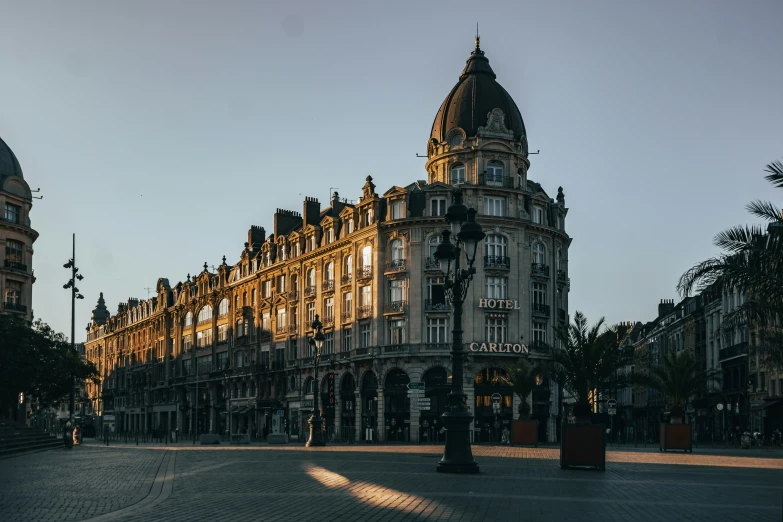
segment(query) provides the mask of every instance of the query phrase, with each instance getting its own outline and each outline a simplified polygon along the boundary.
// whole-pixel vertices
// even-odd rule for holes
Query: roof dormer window
[[[391,219],[395,220],[404,219],[404,209],[402,201],[394,201],[391,205]]]

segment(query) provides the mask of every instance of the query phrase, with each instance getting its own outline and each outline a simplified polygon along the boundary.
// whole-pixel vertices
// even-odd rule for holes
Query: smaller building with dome
[[[0,270],[0,295],[2,299],[1,313],[16,314],[29,320],[33,320],[32,293],[32,286],[35,280],[32,270],[33,244],[39,235],[31,226],[30,213],[32,206],[32,191],[23,176],[22,169],[16,155],[0,136],[0,213],[0,246],[5,254]]]

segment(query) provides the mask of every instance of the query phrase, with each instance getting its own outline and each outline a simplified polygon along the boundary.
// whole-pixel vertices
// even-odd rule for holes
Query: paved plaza
[[[88,520],[107,521],[251,521],[486,520],[491,521],[532,520],[597,520],[780,521],[783,517],[783,461],[776,452],[734,455],[666,453],[648,450],[608,451],[606,472],[558,469],[557,448],[473,447],[482,474],[474,476],[443,475],[435,471],[442,447],[433,446],[332,446],[313,450],[299,446],[272,446],[112,445],[108,448],[92,441],[71,450],[59,449],[0,460],[0,518],[3,522]]]

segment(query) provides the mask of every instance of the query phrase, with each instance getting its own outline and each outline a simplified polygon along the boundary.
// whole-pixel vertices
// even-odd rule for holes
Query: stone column
[[[378,399],[377,404],[377,441],[381,441],[385,442],[386,437],[385,426],[384,404],[383,389],[382,387],[379,387],[377,394]]]

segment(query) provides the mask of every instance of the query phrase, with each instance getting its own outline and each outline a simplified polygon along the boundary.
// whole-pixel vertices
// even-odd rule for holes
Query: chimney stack
[[[658,318],[659,318],[671,312],[674,308],[674,300],[662,299],[658,306]]]
[[[303,220],[305,226],[310,225],[316,226],[320,224],[320,203],[317,198],[307,197],[306,196],[303,207]]]
[[[247,241],[251,250],[255,251],[259,249],[265,240],[265,231],[264,227],[252,225],[248,232],[248,239]]]
[[[302,223],[302,216],[297,212],[278,208],[274,216],[274,236],[286,235],[293,230],[300,224]]]

